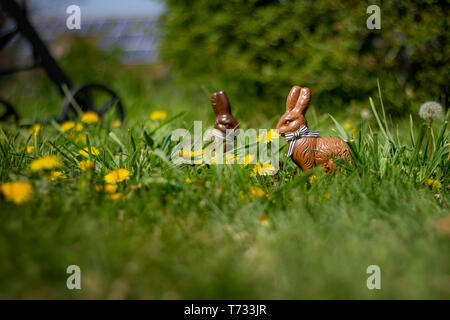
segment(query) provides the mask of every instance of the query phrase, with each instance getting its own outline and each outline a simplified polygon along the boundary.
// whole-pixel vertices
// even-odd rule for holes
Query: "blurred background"
[[[444,0],[391,1],[271,0],[160,0],[28,0],[30,20],[64,70],[76,84],[94,81],[104,83],[116,90],[123,99],[129,115],[138,117],[154,108],[173,110],[191,110],[190,116],[213,118],[209,106],[209,94],[220,89],[227,91],[238,115],[250,125],[257,125],[268,118],[273,124],[283,112],[283,103],[293,84],[311,87],[313,95],[312,105],[317,112],[345,113],[346,117],[359,117],[362,110],[368,109],[368,98],[377,96],[377,79],[379,79],[385,104],[390,116],[396,118],[415,113],[423,101],[434,100],[448,108],[450,70],[449,57],[449,2]],[[60,106],[61,100],[57,90],[41,70],[0,78],[0,96],[12,102],[22,114],[32,117],[40,114],[51,113]],[[0,68],[22,63],[32,58],[32,52],[25,40],[16,37],[0,54]],[[81,30],[68,30],[66,26],[66,8],[73,3],[81,7]],[[367,6],[377,4],[381,9],[381,30],[369,30],[366,26]],[[0,18],[1,34],[14,26],[2,11]],[[44,95],[47,102],[43,104],[35,97]]]
[[[156,32],[157,28],[157,21],[163,11],[164,6],[161,2],[142,0],[119,1],[97,0],[83,0],[79,1],[65,0],[27,0],[26,3],[34,26],[43,40],[52,47],[52,53],[59,57],[68,49],[65,42],[70,42],[70,38],[81,38],[92,41],[106,53],[115,49],[120,49],[122,63],[151,63],[157,60],[156,52],[158,41]],[[16,50],[14,60],[25,60],[32,57],[32,51],[23,38],[15,38],[8,48]],[[69,15],[65,10],[72,4],[78,5],[81,10],[81,29],[68,30],[66,26],[66,20]],[[10,20],[5,23],[4,29],[13,28],[14,22]]]

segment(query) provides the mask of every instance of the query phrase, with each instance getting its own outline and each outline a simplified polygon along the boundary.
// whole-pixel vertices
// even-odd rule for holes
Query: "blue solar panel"
[[[60,36],[64,34],[71,34],[79,36],[87,36],[94,35],[98,36],[100,48],[106,51],[119,47],[122,51],[122,59],[124,63],[135,63],[152,62],[157,59],[156,48],[158,41],[158,34],[156,18],[135,18],[125,19],[113,19],[94,21],[91,20],[82,22],[80,30],[68,30],[65,21],[58,20],[38,21],[32,23],[41,37],[49,46]],[[20,47],[19,54],[19,58],[31,58],[32,52],[29,46],[23,39],[19,41],[18,38],[11,42],[10,46],[16,46]],[[14,27],[10,21],[3,29]]]

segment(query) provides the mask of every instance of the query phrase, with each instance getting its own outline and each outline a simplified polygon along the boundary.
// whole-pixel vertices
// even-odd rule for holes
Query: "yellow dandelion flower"
[[[75,131],[79,131],[78,132],[83,130],[83,125],[81,123],[77,123],[75,127]]]
[[[204,155],[205,150],[191,151],[187,151],[180,149],[179,152],[179,156],[185,158],[197,157],[202,155],[203,153]]]
[[[36,134],[40,131],[41,127],[41,125],[39,124],[35,124],[30,128],[29,132],[32,134]]]
[[[115,120],[111,123],[111,127],[114,128],[118,128],[120,127],[122,123],[121,124],[121,120]]]
[[[265,227],[269,227],[270,225],[270,223],[268,215],[265,213],[263,213],[259,215],[258,219],[261,225]]]
[[[166,112],[161,110],[156,110],[158,111],[153,111],[150,115],[150,119],[153,120],[165,120],[167,118],[167,114]]]
[[[249,189],[251,197],[252,196],[253,196],[261,198],[266,196],[266,194],[261,188],[252,186]]]
[[[95,185],[96,192],[97,191],[103,191],[107,193],[112,194],[116,192],[118,188],[118,185],[116,184],[106,184],[105,186],[99,185]]]
[[[267,144],[271,142],[271,141],[279,138],[279,135],[276,129],[271,129],[268,131],[263,131],[257,138],[257,142],[263,141],[263,143]]]
[[[222,155],[224,156],[218,159],[216,155],[210,157],[210,159],[204,158],[204,163],[211,165],[217,165],[219,162],[220,160],[220,164],[232,164],[239,158],[233,157],[235,156],[231,153],[226,153]]]
[[[66,132],[74,128],[75,126],[75,122],[73,121],[65,121],[67,122],[63,122],[60,126],[61,130],[64,132]]]
[[[275,167],[273,165],[269,164],[265,164],[261,165],[260,163],[257,163],[253,169],[254,174],[257,175],[274,175],[277,171]]]
[[[204,154],[205,152],[205,150],[204,149],[200,149],[202,150],[194,151],[192,152],[194,157],[196,157]]]
[[[118,188],[118,185],[116,184],[106,184],[104,187],[104,191],[108,193],[112,193],[111,194],[116,192]]]
[[[80,150],[79,149],[79,153],[84,156],[89,157],[89,149],[90,148],[86,147]],[[96,148],[92,146],[91,147],[91,155],[98,156],[100,153],[100,151]]]
[[[426,182],[427,185],[432,187],[435,188],[433,187],[441,188],[442,186],[442,184],[437,180],[432,179],[428,179]]]
[[[118,200],[122,200],[124,199],[124,195],[121,193],[113,193],[108,196],[108,199],[116,201]]]
[[[58,156],[52,155],[48,155],[41,157],[32,161],[30,165],[31,171],[50,170],[59,167],[61,167],[63,164],[60,160]]]
[[[0,188],[1,192],[7,200],[12,202],[16,204],[20,204],[29,200],[33,192],[32,184],[28,182],[8,182],[1,185]]]
[[[55,181],[59,179],[63,179],[67,178],[64,174],[63,172],[59,171],[52,171],[49,176],[50,177],[48,177],[50,181]]]
[[[344,124],[344,128],[345,130],[349,130],[353,128],[354,125],[353,122],[349,121]]]
[[[253,163],[254,159],[255,159],[255,155],[251,154],[247,155],[242,158],[238,158],[239,163],[243,162],[243,166]]]
[[[217,164],[216,157],[217,156],[210,156],[212,157],[208,160],[205,160],[205,163],[211,165],[215,165]]]
[[[74,139],[75,142],[85,143],[86,141],[86,135],[82,133],[80,133],[76,135]]]
[[[97,113],[93,112],[87,112],[82,115],[81,120],[83,123],[90,124],[96,123],[99,121],[99,117]]]
[[[234,162],[237,158],[231,153],[225,153],[225,159],[224,163],[229,164],[235,163]]]
[[[83,171],[86,171],[94,169],[95,165],[94,162],[93,162],[89,160],[83,160],[79,162],[78,162],[77,166]]]
[[[130,172],[128,169],[124,168],[119,168],[121,169],[114,170],[107,174],[104,178],[105,182],[110,183],[114,183],[121,182],[130,178]]]
[[[261,165],[258,161],[253,169],[253,171],[255,175],[257,174],[261,175]]]
[[[191,184],[192,182],[193,181],[189,178],[186,178],[185,181],[186,184]]]
[[[32,153],[33,149],[34,151],[34,146],[30,145],[29,144],[26,148],[27,153]]]
[[[322,195],[318,195],[318,201],[320,201],[330,198],[330,194],[327,192],[326,192]]]
[[[268,138],[267,136],[268,142],[271,142],[273,140],[279,139],[280,135],[279,135],[277,130],[275,129],[271,129],[268,133]]]
[[[313,184],[314,182],[317,178],[317,176],[313,175],[308,178],[310,179],[308,179],[310,184]]]

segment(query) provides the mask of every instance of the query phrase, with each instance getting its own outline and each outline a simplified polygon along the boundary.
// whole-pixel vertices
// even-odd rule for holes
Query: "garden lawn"
[[[26,181],[33,191],[18,187],[9,198],[5,191],[0,203],[0,298],[87,299],[95,298],[132,299],[329,299],[450,299],[450,247],[448,131],[442,121],[434,123],[433,153],[429,154],[429,129],[418,122],[401,121],[398,132],[383,119],[380,101],[375,102],[371,120],[360,120],[355,130],[337,125],[326,115],[312,122],[311,129],[322,129],[325,134],[347,134],[354,153],[354,166],[343,163],[336,175],[325,175],[320,167],[305,175],[281,152],[282,166],[276,177],[255,174],[253,165],[173,165],[169,159],[174,143],[169,141],[172,130],[179,127],[191,128],[193,116],[211,125],[212,114],[206,96],[204,106],[199,107],[186,99],[176,108],[165,108],[162,103],[148,107],[145,101],[125,95],[124,100],[131,101],[130,117],[120,128],[110,117],[90,124],[78,120],[64,128],[55,122],[43,124],[30,133],[30,127],[3,123],[0,132],[0,183]],[[366,268],[377,264],[381,270],[381,290],[368,290]],[[68,265],[78,265],[81,269],[81,290],[67,290]],[[40,163],[32,162],[46,155],[55,155],[57,160],[47,169],[49,158]],[[277,118],[262,122],[261,129],[272,127]],[[171,121],[182,110],[200,110],[191,115],[183,114]],[[34,103],[45,105],[49,102],[42,94]],[[156,110],[164,111],[151,120],[149,114]],[[241,127],[250,126],[244,117]],[[21,191],[25,199],[16,198]],[[112,188],[107,182],[116,182]],[[279,115],[284,111],[280,104]]]

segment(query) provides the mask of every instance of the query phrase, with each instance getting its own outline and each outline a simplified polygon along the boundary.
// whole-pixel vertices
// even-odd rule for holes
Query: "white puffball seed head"
[[[443,111],[442,106],[437,102],[433,101],[429,101],[424,103],[420,106],[419,115],[420,117],[427,121],[436,120],[442,117],[443,113]]]

